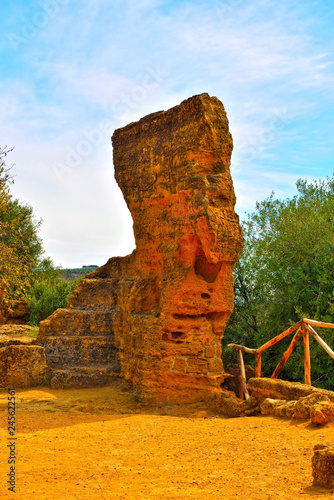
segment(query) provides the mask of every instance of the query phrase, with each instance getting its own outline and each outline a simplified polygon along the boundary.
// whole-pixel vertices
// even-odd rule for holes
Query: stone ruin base
[[[334,392],[317,388],[303,384],[268,378],[251,378],[246,385],[251,396],[248,400],[243,401],[237,397],[237,384],[233,390],[229,390],[233,385],[233,381],[223,383],[224,391],[215,393],[214,407],[217,412],[229,417],[252,416],[258,414],[278,416],[293,419],[300,419],[311,420],[312,423],[318,425],[325,425],[330,422],[334,422]]]
[[[292,419],[306,419],[317,425],[325,425],[330,422],[334,421],[334,392],[309,386],[304,384],[268,378],[251,378],[247,385],[250,394],[258,400],[260,404],[261,413],[284,417]]]
[[[267,378],[263,377],[259,378],[252,377],[247,384],[247,388],[251,395],[255,396],[259,401],[261,403],[267,398],[284,400],[289,401],[297,400],[303,397],[306,397],[314,393],[320,394],[329,398],[330,401],[334,402],[334,392],[328,390],[316,388],[308,385],[296,382],[291,382],[278,379]]]
[[[287,401],[285,400],[276,400],[268,398],[260,405],[262,415],[263,414],[268,414],[295,419],[302,419],[311,420],[312,423],[318,425],[325,425],[330,422],[334,421],[334,403],[330,401],[328,397],[316,392],[298,400]]]
[[[314,446],[314,454],[312,459],[312,463],[313,485],[323,487],[329,489],[334,489],[334,443],[327,443],[325,444],[318,444]]]
[[[48,380],[48,375],[49,371],[47,365],[44,347],[33,345],[11,345],[11,346],[0,348],[0,386],[4,388],[15,387],[23,388],[46,384]]]
[[[0,326],[0,387],[5,388],[13,387],[22,388],[48,384],[50,376],[44,348],[37,345],[36,340],[28,335],[32,327],[17,325]]]

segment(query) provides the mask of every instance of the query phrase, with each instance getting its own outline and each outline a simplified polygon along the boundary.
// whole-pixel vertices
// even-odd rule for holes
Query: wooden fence
[[[255,354],[256,358],[255,367],[255,377],[261,377],[261,356],[262,352],[277,343],[291,333],[297,330],[291,341],[290,345],[281,358],[272,375],[271,378],[277,378],[280,372],[288,359],[299,339],[303,336],[304,350],[304,376],[305,384],[311,385],[311,368],[310,359],[309,334],[311,334],[329,355],[334,359],[334,352],[327,344],[317,333],[312,326],[334,329],[334,324],[321,322],[304,318],[292,326],[257,349],[252,349],[241,345],[233,344],[228,344],[228,347],[236,349],[239,369],[239,397],[242,399],[249,399],[249,394],[246,385],[246,379],[245,370],[242,352]]]

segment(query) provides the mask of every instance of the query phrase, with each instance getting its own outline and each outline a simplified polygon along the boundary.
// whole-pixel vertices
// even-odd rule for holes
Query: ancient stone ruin
[[[132,216],[136,248],[130,256],[111,258],[106,264],[90,274],[75,288],[66,309],[60,309],[40,324],[39,344],[45,347],[48,363],[52,370],[52,386],[82,386],[104,384],[113,376],[118,375],[129,381],[140,394],[158,402],[190,402],[210,397],[218,391],[225,378],[221,357],[221,341],[227,321],[233,309],[233,268],[242,251],[243,239],[238,217],[234,211],[235,198],[230,171],[230,162],[233,145],[224,108],[218,98],[203,94],[186,100],[171,110],[154,113],[115,131],[112,139],[115,175]]]
[[[45,385],[48,381],[49,375],[49,371],[46,360],[45,351],[42,346],[38,346],[36,341],[30,334],[33,328],[25,325],[6,324],[8,325],[0,325],[0,388],[19,387],[29,387],[39,385]]]
[[[314,453],[312,459],[312,465],[313,485],[323,487],[333,491],[334,487],[334,442],[328,443],[321,443],[314,446]]]

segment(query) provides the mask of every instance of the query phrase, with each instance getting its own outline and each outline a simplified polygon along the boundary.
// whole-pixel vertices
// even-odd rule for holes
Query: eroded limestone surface
[[[121,189],[132,216],[136,248],[130,256],[112,258],[103,266],[88,275],[74,290],[66,310],[59,310],[41,324],[39,340],[45,347],[49,363],[55,368],[53,382],[60,380],[80,384],[81,369],[98,364],[110,366],[109,375],[119,373],[141,393],[161,402],[188,402],[210,397],[224,381],[224,373],[221,357],[221,341],[227,321],[233,309],[233,268],[242,251],[243,239],[238,217],[234,211],[235,198],[230,171],[230,162],[233,145],[224,108],[218,98],[204,94],[188,99],[170,110],[154,113],[115,131],[112,139],[115,171],[115,177]],[[70,366],[76,366],[76,379],[68,375]]]
[[[334,486],[334,442],[328,442],[319,444],[314,446],[314,454],[312,458],[312,463],[313,485],[323,487],[328,489],[333,490]]]
[[[35,345],[22,341],[19,345],[8,343],[7,346],[0,348],[0,388],[17,387],[30,387],[38,385],[43,385],[48,381],[49,370],[47,366],[45,353],[43,347]]]
[[[289,401],[304,398],[314,393],[327,397],[330,401],[334,402],[334,392],[327,390],[318,388],[297,382],[292,382],[279,379],[265,378],[266,377],[256,378],[255,377],[248,380],[247,385],[248,391],[262,403],[266,398]]]

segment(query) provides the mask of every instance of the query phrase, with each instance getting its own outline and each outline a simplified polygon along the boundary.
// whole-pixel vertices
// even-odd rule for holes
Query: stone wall
[[[21,345],[11,345],[4,347],[0,347],[0,388],[17,387],[15,388],[30,387],[40,385],[45,385],[48,381],[49,370],[47,366],[45,353],[43,347],[35,345]]]
[[[59,376],[64,382],[71,379],[71,366],[76,365],[77,377],[84,366],[105,365],[110,364],[110,373],[119,374],[144,396],[160,402],[189,402],[211,397],[215,391],[219,391],[225,377],[221,357],[221,341],[227,321],[233,309],[233,268],[242,251],[243,239],[238,217],[234,211],[235,197],[229,168],[233,145],[224,108],[217,98],[203,94],[188,99],[170,110],[154,113],[115,132],[112,139],[115,171],[115,177],[121,189],[132,216],[136,248],[130,256],[112,258],[106,264],[90,274],[76,287],[65,310],[59,310],[40,325],[39,342],[45,346],[48,361],[54,369],[54,383]]]

